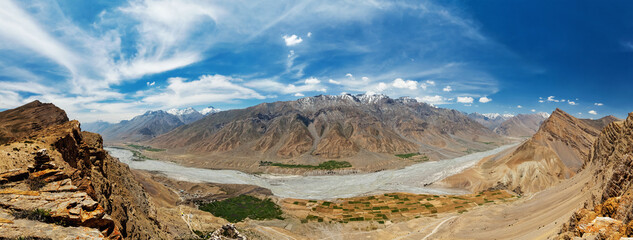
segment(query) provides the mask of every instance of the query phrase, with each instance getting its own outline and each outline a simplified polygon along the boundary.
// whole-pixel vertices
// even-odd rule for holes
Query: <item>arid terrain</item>
[[[392,179],[401,174],[411,181],[419,181],[406,175],[421,171],[415,167],[436,168],[452,162],[472,167],[438,176],[440,183],[430,179],[421,191],[435,191],[432,186],[441,186],[451,191],[472,191],[465,194],[412,193],[397,191],[359,193],[355,196],[320,199],[283,197],[280,191],[276,184],[292,186],[291,181],[280,175],[270,180],[270,189],[249,184],[190,181],[198,178],[177,177],[162,168],[152,171],[131,169],[105,151],[99,135],[81,131],[79,122],[67,120],[64,111],[52,105],[33,102],[17,109],[0,113],[1,119],[11,119],[11,126],[19,126],[0,148],[1,167],[0,212],[0,236],[7,238],[27,237],[61,239],[191,239],[219,237],[223,239],[435,239],[549,239],[579,236],[628,236],[633,233],[626,214],[631,203],[628,191],[628,169],[633,113],[625,122],[611,117],[593,121],[576,119],[558,109],[541,125],[536,135],[517,146],[508,146],[489,153],[481,152],[450,160],[412,161],[407,168],[374,173]],[[207,209],[245,196],[253,198],[240,200],[267,203],[277,217],[238,217],[233,226],[227,219],[233,219],[243,210]],[[127,147],[127,162],[136,167],[154,161],[137,156],[131,150],[144,154],[154,151],[150,148]],[[540,161],[553,161],[528,171],[522,165]],[[369,175],[349,172],[340,179],[356,177],[361,181]],[[398,189],[418,191],[403,182]],[[195,168],[179,167],[187,171],[196,175]],[[552,178],[538,183],[535,178]],[[204,174],[215,174],[214,170],[205,170]],[[308,180],[310,176],[293,176]],[[313,176],[325,179],[331,176]],[[402,180],[389,180],[398,184]],[[325,191],[313,187],[312,191]],[[525,178],[507,177],[521,175]],[[533,181],[523,180],[533,176]],[[397,172],[393,177],[388,171]]]

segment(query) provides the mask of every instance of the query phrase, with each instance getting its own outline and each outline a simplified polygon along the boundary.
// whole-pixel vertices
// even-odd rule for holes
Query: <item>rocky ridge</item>
[[[633,113],[629,113],[627,120],[610,123],[604,128],[592,147],[585,171],[591,171],[593,175],[592,184],[586,187],[585,191],[589,191],[593,194],[591,200],[585,204],[585,207],[577,211],[561,229],[558,239],[571,239],[575,237],[603,239],[616,239],[633,236],[633,189],[633,176],[631,168],[633,164]]]
[[[588,158],[591,147],[600,130],[566,113],[557,108],[541,126],[536,134],[513,150],[504,152],[481,161],[476,167],[445,179],[443,182],[451,186],[468,188],[473,191],[478,191],[490,188],[502,188],[512,190],[518,193],[532,193],[537,192],[555,184],[561,180],[570,178],[580,171]]]

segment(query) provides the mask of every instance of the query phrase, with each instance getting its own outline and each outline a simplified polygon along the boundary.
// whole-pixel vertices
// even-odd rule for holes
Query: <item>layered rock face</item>
[[[59,236],[75,236],[80,239],[89,239],[96,238],[163,239],[170,238],[156,221],[156,213],[144,190],[134,178],[128,167],[110,156],[103,150],[101,137],[95,133],[82,132],[77,121],[67,121],[41,129],[25,130],[19,134],[26,136],[24,140],[9,142],[0,146],[0,183],[2,188],[0,195],[0,236],[9,238],[28,237],[63,239]],[[21,107],[24,112],[34,112],[39,108],[40,113],[55,112],[58,108],[48,104],[43,110],[40,104],[31,104]],[[30,119],[40,119],[41,117],[26,118],[26,116],[15,115],[26,122]],[[56,229],[48,232],[42,229]],[[64,112],[62,119],[67,119]]]
[[[465,187],[474,191],[478,191],[489,188],[505,188],[520,193],[533,193],[544,189],[557,183],[561,180],[572,177],[580,170],[587,159],[592,145],[600,130],[566,113],[557,108],[541,126],[536,134],[512,151],[502,153],[484,160],[475,168],[466,171],[460,174],[447,178],[444,182],[454,186]]]
[[[592,192],[592,201],[585,203],[586,207],[578,211],[562,229],[559,239],[570,239],[574,237],[581,237],[585,238],[596,237],[600,239],[616,239],[633,236],[633,182],[633,113],[630,113],[625,121],[611,123],[605,128],[595,142],[592,148],[586,171],[593,171],[593,184],[585,189]]]
[[[244,109],[224,111],[190,124],[179,127],[168,133],[146,142],[157,147],[209,154],[221,154],[226,157],[241,156],[258,156],[265,159],[306,157],[327,158],[339,158],[352,157],[362,152],[392,154],[397,153],[428,152],[436,159],[462,155],[472,150],[481,150],[495,147],[489,143],[501,143],[501,137],[457,111],[437,108],[408,98],[392,99],[382,95],[343,95],[307,97],[296,101],[267,103]]]

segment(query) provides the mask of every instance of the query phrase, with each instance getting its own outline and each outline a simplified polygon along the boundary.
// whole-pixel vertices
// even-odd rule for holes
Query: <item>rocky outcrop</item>
[[[584,208],[576,212],[569,222],[563,226],[559,238],[566,239],[573,237],[582,237],[597,236],[601,239],[620,239],[620,237],[629,237],[633,236],[633,182],[633,125],[633,113],[630,113],[627,119],[621,122],[614,122],[605,127],[593,145],[587,165],[586,171],[592,171],[594,178],[592,184],[585,189],[592,192],[592,200],[586,203]]]
[[[16,141],[24,138],[35,131],[41,130],[50,126],[63,123],[68,121],[68,118],[63,110],[49,103],[42,103],[37,100],[20,107],[0,112],[0,144],[5,144],[9,142]]]
[[[95,229],[100,233],[101,237],[135,239],[167,239],[171,238],[156,220],[156,211],[143,188],[135,179],[128,167],[112,157],[103,149],[101,137],[96,133],[82,132],[77,121],[67,121],[43,129],[30,131],[22,134],[29,136],[29,140],[11,142],[0,146],[0,211],[12,213],[38,211],[49,217],[37,218],[38,226],[44,224],[60,224],[71,227],[75,230],[88,228]],[[20,229],[29,219],[25,220],[15,217],[0,224],[0,233],[7,232],[6,229]],[[59,239],[50,235],[35,235],[31,237],[50,238]],[[92,237],[93,230],[85,232]],[[0,237],[12,237],[15,235],[0,235]],[[30,237],[25,234],[19,237]],[[25,106],[32,108],[37,106]]]
[[[146,142],[155,147],[224,159],[239,159],[241,163],[246,159],[293,161],[294,163],[305,161],[312,163],[333,158],[351,158],[365,153],[362,158],[371,157],[376,161],[387,158],[396,159],[394,154],[409,153],[428,153],[430,159],[439,159],[463,155],[470,152],[490,149],[503,142],[502,137],[457,111],[438,108],[408,98],[392,99],[382,95],[346,95],[336,96],[319,96],[302,98],[296,101],[265,103],[248,108],[220,112],[193,123],[182,126]]]

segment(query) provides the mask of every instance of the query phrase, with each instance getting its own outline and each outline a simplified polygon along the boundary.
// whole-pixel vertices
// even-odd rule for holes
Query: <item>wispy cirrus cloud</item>
[[[264,3],[241,1],[214,1],[131,0],[115,2],[113,7],[103,9],[89,20],[78,20],[55,2],[47,1],[24,2],[8,1],[0,11],[0,51],[14,57],[0,61],[0,79],[4,84],[0,107],[13,107],[35,98],[53,102],[68,110],[69,114],[84,119],[108,115],[110,120],[122,119],[147,108],[163,108],[245,100],[263,100],[274,94],[291,97],[300,97],[304,95],[344,91],[360,93],[374,91],[397,97],[407,95],[438,104],[452,102],[457,95],[487,96],[496,92],[498,88],[494,77],[466,60],[454,60],[462,51],[463,41],[485,47],[494,41],[480,32],[475,22],[431,1],[413,2],[372,1],[366,2],[328,1],[277,1]],[[414,29],[396,29],[375,24],[375,20],[386,21],[401,13],[409,16]],[[40,63],[38,68],[31,68],[33,55]],[[237,64],[241,65],[229,71],[222,68]],[[30,88],[23,87],[30,83],[37,83]]]

